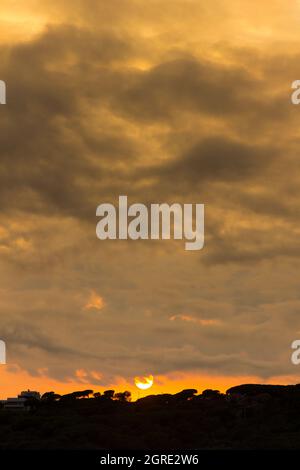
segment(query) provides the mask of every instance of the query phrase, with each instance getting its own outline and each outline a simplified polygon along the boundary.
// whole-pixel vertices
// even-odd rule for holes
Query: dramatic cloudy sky
[[[14,394],[24,387],[65,391],[77,388],[132,388],[133,376],[152,373],[156,378],[155,391],[171,391],[186,387],[222,389],[243,381],[299,382],[300,367],[291,365],[291,341],[300,337],[300,107],[291,105],[291,82],[300,78],[300,1],[270,0],[109,0],[25,0],[17,1],[2,0],[0,16],[0,78],[7,83],[7,106],[0,106],[0,332],[7,345],[7,366],[0,366],[0,395]],[[182,241],[100,241],[95,237],[96,208],[102,201],[116,204],[119,194],[127,194],[130,202],[197,202],[206,204],[205,249],[197,252],[185,252]]]

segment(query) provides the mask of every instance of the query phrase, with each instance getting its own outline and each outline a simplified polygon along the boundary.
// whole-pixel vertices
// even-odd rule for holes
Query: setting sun
[[[146,390],[151,388],[153,384],[154,380],[152,375],[148,375],[150,376],[142,377],[135,377],[135,386],[141,390]]]

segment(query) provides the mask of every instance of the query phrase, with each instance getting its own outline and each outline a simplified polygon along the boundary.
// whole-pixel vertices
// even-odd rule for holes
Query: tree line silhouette
[[[217,390],[207,389],[198,395],[197,389],[186,389],[174,394],[149,395],[132,402],[130,391],[118,392],[107,390],[102,393],[88,389],[61,395],[52,391],[43,394],[40,400],[29,398],[30,412],[25,412],[0,409],[0,449],[11,448],[46,449],[162,449],[213,449],[300,448],[300,385],[283,385],[243,384],[229,389],[224,394]]]

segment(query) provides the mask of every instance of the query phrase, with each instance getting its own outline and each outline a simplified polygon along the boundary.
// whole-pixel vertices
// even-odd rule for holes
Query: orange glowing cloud
[[[84,307],[85,310],[95,309],[97,310],[101,310],[104,308],[105,304],[104,299],[94,291],[91,291],[91,293],[87,303]]]
[[[179,320],[181,321],[194,323],[198,324],[202,326],[216,326],[221,324],[220,320],[214,319],[204,319],[198,318],[188,315],[174,315],[169,318],[170,321],[174,321]]]

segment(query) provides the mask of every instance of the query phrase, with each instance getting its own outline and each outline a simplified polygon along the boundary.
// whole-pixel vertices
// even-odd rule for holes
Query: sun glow
[[[140,377],[135,377],[135,379],[134,379],[136,387],[140,389],[141,390],[146,390],[152,387],[154,380],[152,375],[148,375],[150,376]]]

